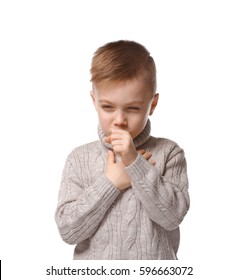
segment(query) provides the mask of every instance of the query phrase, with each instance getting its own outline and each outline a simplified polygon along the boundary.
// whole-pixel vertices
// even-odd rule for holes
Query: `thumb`
[[[111,150],[109,150],[108,153],[108,163],[114,164],[115,162],[115,156],[113,151]]]
[[[111,136],[106,136],[104,139],[106,143],[111,144]]]

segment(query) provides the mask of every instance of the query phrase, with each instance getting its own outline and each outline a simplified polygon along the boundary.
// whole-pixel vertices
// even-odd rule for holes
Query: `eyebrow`
[[[138,101],[140,100],[136,101],[133,101],[126,104],[124,105],[128,106],[138,104],[144,104],[144,101]],[[105,99],[99,99],[99,103],[105,103],[112,104],[114,103],[110,101]]]

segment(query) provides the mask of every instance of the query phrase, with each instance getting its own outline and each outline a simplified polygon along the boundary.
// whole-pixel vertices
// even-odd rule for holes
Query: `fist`
[[[105,140],[108,143],[112,145],[114,153],[120,155],[122,162],[125,166],[132,164],[135,160],[137,156],[137,152],[133,142],[133,140],[129,132],[126,131],[121,129],[116,128],[112,130],[112,134],[111,135],[106,137]]]

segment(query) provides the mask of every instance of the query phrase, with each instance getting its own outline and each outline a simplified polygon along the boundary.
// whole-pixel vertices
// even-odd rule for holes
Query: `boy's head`
[[[100,125],[106,135],[110,135],[112,129],[116,127],[120,129],[127,130],[131,135],[133,139],[141,133],[145,126],[149,115],[151,115],[156,107],[158,100],[158,94],[156,94],[156,69],[154,61],[147,50],[141,45],[132,41],[117,41],[105,45],[101,47],[96,51],[92,61],[91,74],[91,79],[93,86],[91,96],[98,115]]]
[[[101,47],[96,51],[92,60],[91,69],[91,79],[93,86],[98,87],[106,87],[118,83],[130,80],[137,79],[141,79],[148,87],[153,95],[156,91],[156,67],[153,59],[147,49],[143,46],[137,42],[131,41],[119,40],[121,41],[110,42]]]

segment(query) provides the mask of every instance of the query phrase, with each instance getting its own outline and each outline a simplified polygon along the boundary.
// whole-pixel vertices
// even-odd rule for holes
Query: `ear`
[[[90,95],[92,99],[94,106],[97,112],[96,100],[95,99],[95,95],[92,89],[90,92]]]
[[[152,115],[158,103],[159,98],[159,94],[157,93],[156,93],[153,98],[151,105],[151,107],[149,115]]]

